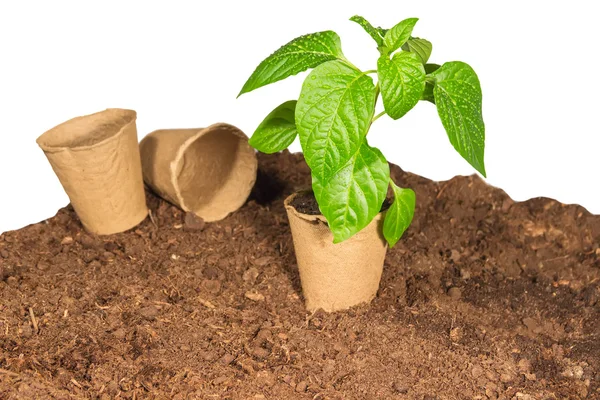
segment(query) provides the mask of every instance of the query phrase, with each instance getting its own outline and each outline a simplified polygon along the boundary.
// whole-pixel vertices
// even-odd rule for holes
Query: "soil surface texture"
[[[313,192],[309,191],[304,191],[299,193],[294,197],[290,203],[298,212],[308,215],[317,215],[321,214],[319,207]]]
[[[400,186],[413,188],[418,196],[414,222],[394,249],[388,251],[380,289],[373,302],[344,312],[308,314],[304,309],[297,267],[283,200],[291,192],[310,187],[309,171],[301,155],[285,153],[259,156],[259,178],[250,200],[239,210],[220,222],[207,223],[148,193],[151,216],[130,232],[101,237],[86,234],[71,207],[62,208],[54,218],[0,236],[0,399],[518,399],[600,399],[600,218],[575,205],[565,205],[543,197],[514,203],[503,191],[487,185],[475,175],[437,183],[392,167],[392,176]]]

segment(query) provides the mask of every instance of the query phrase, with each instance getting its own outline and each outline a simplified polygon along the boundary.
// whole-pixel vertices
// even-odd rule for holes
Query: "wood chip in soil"
[[[239,210],[220,222],[204,224],[151,194],[146,195],[155,223],[148,219],[132,231],[100,238],[84,232],[71,207],[61,209],[53,219],[0,235],[0,399],[64,398],[281,399],[533,399],[600,398],[600,218],[580,207],[540,198],[518,203],[473,175],[437,183],[392,167],[392,175],[400,186],[414,188],[418,200],[414,223],[396,247],[388,252],[379,293],[372,303],[343,312],[309,314],[304,310],[299,279],[283,199],[294,191],[310,187],[309,171],[299,154],[259,155],[259,178],[249,201]]]

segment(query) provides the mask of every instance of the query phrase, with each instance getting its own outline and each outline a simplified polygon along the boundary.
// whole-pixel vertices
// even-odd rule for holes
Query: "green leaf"
[[[420,59],[422,64],[426,64],[431,54],[432,50],[432,44],[427,40],[419,38],[415,38],[411,37],[406,43],[402,45],[402,49],[416,54]]]
[[[321,211],[327,220],[334,237],[334,243],[339,243],[349,238],[367,226],[380,211],[386,196],[389,177],[389,166],[383,154],[377,149],[371,147],[364,141],[358,152],[348,161],[346,165],[334,174],[330,179],[325,182],[313,177],[313,189]]]
[[[397,186],[391,179],[390,184],[394,193],[394,201],[386,213],[383,229],[384,236],[386,239],[390,247],[393,247],[398,241],[406,230],[410,225],[413,219],[416,199],[414,191],[410,189],[401,188]]]
[[[402,21],[396,25],[392,28],[388,30],[384,37],[384,46],[387,47],[388,53],[390,53],[400,48],[410,37],[413,29],[415,25],[419,18],[409,18]]]
[[[425,100],[435,104],[435,100],[433,92],[434,86],[434,84],[426,81],[425,88],[421,97],[421,100]],[[426,74],[430,74],[441,67],[437,64],[425,64],[424,69],[425,67],[425,72]]]
[[[299,73],[308,69],[313,68],[325,62],[337,59],[344,59],[339,36],[334,31],[323,31],[299,37],[286,44],[262,61],[244,85],[238,96],[264,86],[278,81]]]
[[[392,119],[399,119],[414,107],[420,99],[425,86],[425,70],[417,55],[409,52],[402,51],[395,53],[391,59],[385,54],[380,57],[378,61],[378,74],[380,87],[384,106],[386,112]]]
[[[386,29],[379,27],[376,28],[376,29],[381,36],[384,37],[385,37],[385,36],[389,30],[390,29]]]
[[[263,120],[254,133],[248,143],[256,149],[264,153],[269,154],[281,151],[287,148],[293,142],[297,135],[297,131],[295,123],[295,111],[297,100],[292,100],[284,103],[277,107]]]
[[[366,19],[360,16],[356,15],[352,17],[349,20],[357,23],[362,26],[365,31],[373,38],[379,47],[383,45],[383,37],[378,29],[374,28]]]
[[[451,143],[461,156],[485,177],[486,175],[484,163],[485,129],[482,113],[482,94],[478,77],[470,66],[462,62],[449,62],[444,64],[430,75],[435,80],[434,95],[438,113],[447,133]]]
[[[375,98],[375,87],[371,78],[355,68],[341,61],[330,61],[319,66],[312,71],[304,82],[296,108],[296,124],[305,158],[314,176],[324,181],[342,167],[355,155],[365,138],[374,112]]]
[[[434,87],[434,85],[428,82],[426,82],[424,90],[421,96],[421,100],[429,101],[430,102],[434,104],[435,104],[435,98],[433,93]]]
[[[438,64],[432,63],[428,63],[424,65],[425,73],[429,75],[430,74],[431,74],[440,68],[440,65]]]

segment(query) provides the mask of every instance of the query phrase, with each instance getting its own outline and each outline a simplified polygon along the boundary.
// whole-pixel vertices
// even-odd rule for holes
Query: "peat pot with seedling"
[[[399,187],[391,180],[388,162],[380,150],[368,145],[367,134],[373,122],[385,114],[394,119],[400,119],[421,100],[435,104],[442,123],[453,146],[463,158],[484,176],[484,123],[482,117],[482,97],[478,77],[472,68],[464,62],[454,61],[440,65],[427,63],[433,47],[429,41],[411,35],[418,18],[405,19],[390,29],[375,28],[362,17],[356,16],[350,19],[360,24],[375,41],[380,54],[375,70],[361,71],[343,56],[339,35],[332,31],[324,31],[299,37],[286,44],[261,62],[242,88],[240,95],[312,68],[305,80],[298,100],[284,102],[269,114],[254,132],[249,144],[263,153],[274,153],[284,150],[299,136],[304,156],[312,175],[312,191],[295,193],[285,200],[307,309],[311,311],[321,308],[328,312],[343,309],[374,299],[379,285],[387,246],[393,247],[411,223],[415,205],[415,194],[411,189]],[[376,102],[381,94],[384,110],[375,115]],[[386,201],[389,186],[395,198]],[[377,76],[376,84],[371,76]]]

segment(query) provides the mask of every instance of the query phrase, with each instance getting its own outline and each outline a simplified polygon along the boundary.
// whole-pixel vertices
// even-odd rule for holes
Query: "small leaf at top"
[[[360,16],[356,15],[352,17],[351,16],[350,20],[357,23],[362,26],[365,31],[374,39],[378,46],[378,47],[383,45],[383,37],[378,29],[374,28],[366,19]]]
[[[385,37],[386,33],[390,30],[388,29],[386,29],[379,27],[376,28],[376,29],[381,36],[384,37]]]
[[[414,191],[410,189],[401,188],[397,186],[391,179],[390,184],[394,193],[395,200],[387,211],[384,222],[383,231],[385,237],[390,247],[393,247],[398,241],[406,230],[410,225],[413,219],[416,199]]]
[[[284,103],[276,108],[263,120],[254,133],[249,141],[250,145],[261,152],[269,154],[281,151],[287,148],[293,142],[297,135],[297,131],[295,123],[295,110],[297,101],[293,100]]]
[[[421,100],[425,100],[435,104],[435,100],[433,92],[434,86],[434,84],[426,81],[425,87],[422,96],[421,95]],[[425,64],[424,69],[425,67],[425,74],[429,74],[440,68],[440,65],[436,64]]]
[[[357,69],[337,60],[321,64],[311,72],[304,82],[296,108],[296,124],[305,158],[313,174],[323,182],[342,167],[355,155],[365,138],[374,112],[375,100],[375,87],[371,78]]]
[[[448,62],[429,75],[435,79],[434,92],[435,101],[439,116],[453,146],[463,158],[485,177],[486,175],[484,163],[485,129],[482,113],[482,94],[478,77],[470,66],[462,62]]]
[[[338,171],[328,180],[324,183],[317,178],[313,177],[313,189],[321,211],[327,220],[334,237],[334,243],[339,243],[349,238],[367,226],[380,211],[386,196],[389,177],[389,166],[384,156],[378,149],[370,147],[365,140],[359,150],[348,162],[345,166]]]
[[[402,21],[396,25],[392,28],[388,30],[384,37],[384,45],[388,50],[388,54],[400,48],[410,37],[413,29],[419,18],[409,18]]]
[[[432,50],[432,44],[427,40],[419,38],[415,38],[411,37],[406,43],[402,45],[402,49],[416,54],[420,59],[422,64],[426,64],[431,54]]]
[[[298,37],[283,46],[261,62],[244,85],[238,96],[264,86],[297,74],[310,68],[313,68],[327,61],[344,58],[341,48],[341,42],[339,37],[334,31],[324,31]]]
[[[384,106],[386,112],[392,119],[399,119],[409,111],[417,104],[421,97],[425,86],[425,70],[417,55],[409,52],[402,51],[395,53],[391,59],[385,54],[380,57],[378,61],[378,74],[380,87]]]

